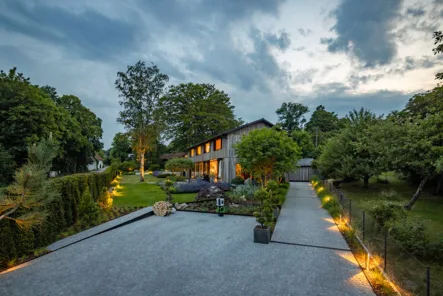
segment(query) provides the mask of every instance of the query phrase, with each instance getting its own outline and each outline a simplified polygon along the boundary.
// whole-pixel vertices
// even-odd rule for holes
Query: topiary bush
[[[242,185],[246,182],[244,180],[241,176],[237,176],[231,180],[231,184],[238,185]]]
[[[80,200],[78,209],[79,211],[79,215],[81,222],[82,225],[91,225],[97,222],[98,221],[99,213],[99,209],[98,205],[94,202],[88,186],[86,186]]]

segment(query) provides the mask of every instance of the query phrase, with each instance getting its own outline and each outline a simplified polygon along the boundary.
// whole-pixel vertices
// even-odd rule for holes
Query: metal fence
[[[332,183],[326,180],[322,180],[323,186],[328,189],[332,196],[340,203],[343,213],[340,219],[356,232],[355,234],[359,243],[366,253],[364,258],[357,258],[361,266],[372,268],[375,266],[393,283],[395,288],[403,295],[434,296],[443,295],[443,285],[440,279],[435,279],[431,282],[431,269],[411,254],[395,239],[382,229],[370,215],[363,210],[359,208],[338,189],[334,187]]]

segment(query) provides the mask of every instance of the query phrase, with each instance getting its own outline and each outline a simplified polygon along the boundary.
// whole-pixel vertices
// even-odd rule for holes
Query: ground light
[[[317,190],[318,193],[322,192],[324,189],[324,187],[319,187]]]

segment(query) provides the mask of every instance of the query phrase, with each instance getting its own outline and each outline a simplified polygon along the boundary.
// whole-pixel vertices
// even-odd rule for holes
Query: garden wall
[[[57,188],[61,195],[51,202],[47,207],[48,216],[45,222],[28,230],[19,228],[12,220],[4,220],[0,221],[0,268],[6,267],[8,262],[26,255],[32,254],[35,249],[45,247],[57,239],[57,235],[77,222],[78,216],[78,203],[85,187],[88,185],[94,200],[97,200],[103,187],[108,187],[117,174],[117,170],[115,166],[111,166],[103,172],[97,173],[90,173],[76,174],[58,178],[51,180],[53,186]]]

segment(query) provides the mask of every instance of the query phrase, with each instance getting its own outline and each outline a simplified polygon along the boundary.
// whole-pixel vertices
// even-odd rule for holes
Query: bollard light
[[[216,211],[218,214],[218,216],[222,217],[226,211],[224,203],[224,198],[217,198],[216,201]]]

